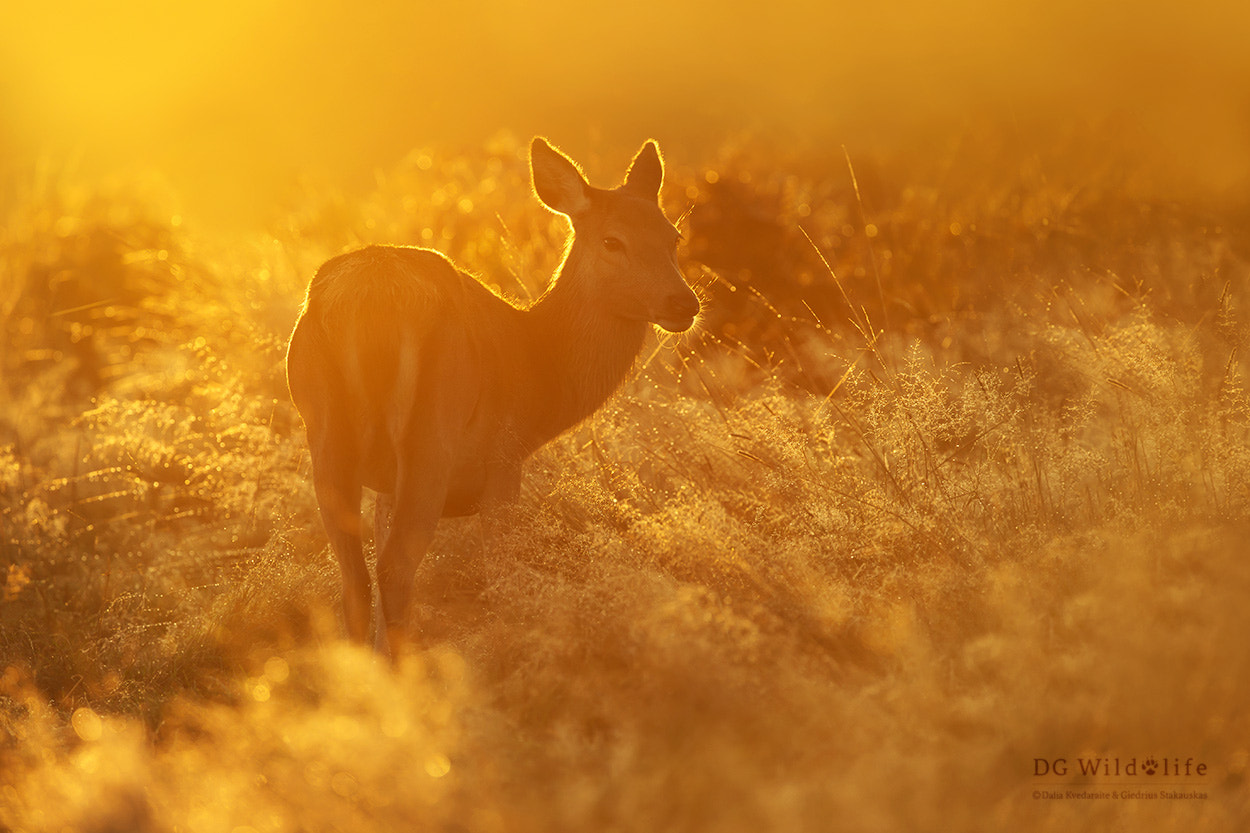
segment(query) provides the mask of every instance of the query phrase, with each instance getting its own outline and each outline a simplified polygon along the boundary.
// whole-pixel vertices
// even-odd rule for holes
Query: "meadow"
[[[706,309],[696,332],[651,341],[634,376],[603,410],[531,459],[511,530],[487,552],[475,518],[446,521],[419,575],[414,629],[424,649],[395,669],[341,638],[338,573],[318,520],[303,429],[285,391],[283,351],[310,276],[326,257],[371,242],[435,246],[519,304],[537,296],[558,261],[566,227],[529,195],[524,140],[503,137],[483,147],[418,149],[361,195],[316,186],[252,232],[211,232],[178,215],[158,188],[87,180],[53,164],[21,174],[0,233],[0,831],[654,831],[1243,829],[1250,818],[1250,604],[1250,399],[1244,386],[1250,258],[1245,206],[1159,190],[1148,162],[1105,152],[1100,136],[1072,134],[1038,150],[971,130],[954,141],[909,150],[796,152],[745,138],[706,148],[669,147],[664,199],[670,218],[688,212],[681,260]],[[1203,775],[1100,776],[1081,771],[1077,758],[1205,763]],[[608,185],[628,155],[586,159],[591,183]],[[1117,799],[1065,796],[1115,790]]]

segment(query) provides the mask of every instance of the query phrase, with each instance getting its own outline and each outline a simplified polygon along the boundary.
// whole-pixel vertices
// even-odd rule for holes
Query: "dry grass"
[[[41,181],[13,207],[0,243],[3,386],[0,408],[0,614],[0,830],[766,830],[1237,829],[1247,821],[1250,567],[1242,552],[1250,521],[1250,400],[1242,386],[1249,247],[1232,214],[1139,199],[1121,174],[1069,154],[1060,174],[1003,146],[969,158],[858,160],[858,195],[842,158],[784,161],[767,147],[724,147],[669,179],[672,216],[694,201],[686,263],[711,304],[703,331],[645,352],[643,371],[600,413],[532,459],[511,535],[483,554],[474,519],[446,523],[418,580],[424,652],[395,673],[337,638],[337,571],[318,527],[303,435],[282,383],[282,347],[311,269],[341,247],[386,240],[436,245],[514,297],[531,297],[555,263],[561,231],[525,194],[523,151],[508,141],[458,157],[418,151],[364,200],[313,192],[298,212],[243,241],[201,235],[172,222],[151,198]],[[1204,799],[1035,800],[1034,758],[1115,756],[1205,761]],[[1108,785],[1070,773],[1057,790]]]

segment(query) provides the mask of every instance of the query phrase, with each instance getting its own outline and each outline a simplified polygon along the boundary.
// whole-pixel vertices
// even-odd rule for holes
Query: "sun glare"
[[[19,122],[42,124],[77,135],[82,142],[116,141],[151,130],[213,96],[212,86],[231,74],[231,67],[252,62],[246,53],[258,47],[249,37],[259,23],[275,11],[275,3],[226,0],[210,4],[157,2],[105,4],[83,2],[19,3],[6,12],[5,34],[0,35],[8,71],[21,78],[22,107],[16,114]],[[210,123],[213,114],[205,113],[205,121]]]

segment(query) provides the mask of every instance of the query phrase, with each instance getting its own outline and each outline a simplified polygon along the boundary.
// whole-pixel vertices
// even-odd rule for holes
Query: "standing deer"
[[[399,654],[416,571],[429,546],[439,517],[487,511],[517,498],[523,461],[534,451],[599,408],[629,373],[652,322],[674,334],[689,329],[701,307],[675,263],[679,234],[659,207],[663,163],[656,143],[648,140],[634,157],[623,185],[611,190],[591,187],[573,161],[539,137],[531,145],[532,186],[544,205],[572,221],[573,235],[555,279],[534,304],[523,310],[503,300],[436,251],[411,247],[373,246],[329,259],[315,274],[288,347],[287,372],[290,393],[306,425],[320,514],[342,573],[345,624],[350,638],[367,641],[371,620],[371,583],[360,540],[362,486],[377,491],[378,649]]]

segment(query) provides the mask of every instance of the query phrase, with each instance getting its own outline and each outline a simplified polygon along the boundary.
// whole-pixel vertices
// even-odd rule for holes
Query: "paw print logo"
[[[1146,775],[1153,775],[1157,769],[1158,763],[1153,757],[1148,757],[1143,763],[1143,770]]]

